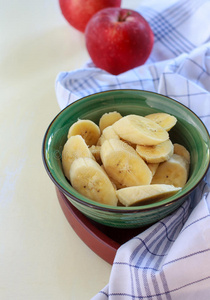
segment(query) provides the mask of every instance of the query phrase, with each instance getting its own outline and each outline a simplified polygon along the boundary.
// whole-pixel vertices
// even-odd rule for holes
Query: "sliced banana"
[[[169,160],[159,164],[155,174],[154,175],[151,183],[154,184],[166,184],[173,185],[176,187],[183,187],[187,181],[189,172],[189,165],[186,159],[183,157],[179,155],[175,154],[173,154]]]
[[[115,190],[117,190],[117,187],[113,180],[112,180],[109,178]],[[106,174],[107,175],[106,171],[102,163],[101,167]]]
[[[119,139],[117,140],[121,139],[119,137],[116,133],[112,127],[113,126],[109,126],[105,128],[102,133],[97,143],[97,145],[101,146],[105,140],[112,139]]]
[[[159,144],[169,139],[169,137],[168,132],[155,122],[147,118],[137,115],[128,115],[124,117],[115,122],[112,126],[113,128],[120,137],[125,140],[135,144],[144,145],[149,145],[147,146],[155,145]]]
[[[85,140],[80,135],[76,135],[70,137],[65,144],[62,151],[62,165],[65,176],[69,179],[69,174],[72,163],[76,158],[83,157],[88,157],[94,160],[96,160],[95,159],[90,150],[85,142]]]
[[[123,188],[116,191],[117,196],[120,202],[125,206],[137,205],[146,204],[157,201],[159,201],[171,196],[176,193],[182,188],[178,187],[174,187],[173,185],[159,184],[153,184],[149,185],[135,186]]]
[[[102,135],[103,135],[105,139],[117,139],[119,140],[120,138],[114,130],[112,126],[108,126],[103,130]]]
[[[190,154],[188,150],[182,145],[175,143],[174,146],[174,153],[179,155],[183,157],[187,160],[188,163],[190,163]]]
[[[136,150],[136,144],[132,143],[121,138],[121,140],[129,145],[134,149]]]
[[[101,134],[99,127],[97,124],[90,120],[78,120],[78,121],[71,125],[70,129],[69,127],[68,136],[66,137],[70,138],[72,136],[77,135],[81,135],[84,139],[87,145],[89,146],[96,145]]]
[[[97,162],[101,165],[102,164],[100,154],[101,147],[102,146],[92,145],[89,149]]]
[[[117,187],[121,186],[133,186],[137,185],[150,184],[152,178],[152,174],[149,168],[142,158],[138,155],[134,149],[126,143],[120,140],[115,139],[111,139],[104,142],[101,147],[101,159],[105,169],[107,173],[111,180],[115,183]]]
[[[147,164],[152,173],[152,175],[153,177],[159,165],[159,163],[149,163]]]
[[[167,131],[169,131],[175,125],[177,121],[176,117],[173,116],[169,114],[165,113],[155,113],[145,116],[145,117],[155,122],[165,129]]]
[[[122,118],[121,114],[119,112],[115,111],[107,113],[106,113],[102,115],[99,121],[99,127],[101,131],[101,132],[107,127],[111,125],[121,118]]]
[[[102,133],[98,140],[96,146],[101,146],[106,139],[105,138],[103,135]]]
[[[92,200],[100,203],[109,205],[116,206],[118,201],[115,189],[109,178],[104,171],[97,162],[89,158],[77,158],[72,164],[70,171],[70,181],[73,187],[80,193],[86,197]]]
[[[68,139],[63,148],[62,155],[62,164],[64,173],[71,183],[74,188],[83,195],[97,202],[112,205],[125,205],[125,206],[146,204],[163,199],[172,195],[182,188],[186,183],[189,175],[190,159],[190,154],[186,148],[178,143],[172,144],[168,131],[176,124],[177,120],[174,116],[166,113],[156,113],[148,115],[144,117],[134,114],[123,117],[118,111],[113,111],[102,115],[99,121],[99,125],[90,120],[79,120],[70,127],[67,135]]]
[[[167,160],[172,156],[174,149],[174,147],[170,139],[166,141],[157,145],[151,146],[149,146],[137,145],[136,148],[137,153],[148,163],[159,163]]]

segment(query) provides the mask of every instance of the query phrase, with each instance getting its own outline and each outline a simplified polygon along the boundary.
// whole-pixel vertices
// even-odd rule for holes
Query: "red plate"
[[[88,247],[103,259],[110,264],[113,264],[114,259],[117,250],[121,245],[129,240],[133,237],[145,230],[146,228],[123,229],[119,228],[109,227],[95,222],[91,220],[84,215],[77,209],[73,206],[62,192],[56,188],[57,196],[61,207],[66,218],[76,233],[83,241]]]

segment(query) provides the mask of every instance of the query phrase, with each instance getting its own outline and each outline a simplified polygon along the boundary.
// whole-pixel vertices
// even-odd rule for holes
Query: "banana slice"
[[[117,190],[117,187],[113,180],[112,180],[109,178],[115,190]],[[107,175],[106,171],[102,163],[101,167],[105,173]]]
[[[169,114],[165,113],[155,113],[145,116],[145,117],[151,120],[152,120],[158,124],[162,127],[167,131],[168,131],[175,125],[177,121],[176,117],[173,116]]]
[[[113,128],[120,137],[125,140],[135,144],[144,145],[149,145],[147,146],[155,145],[159,144],[169,139],[169,136],[167,131],[160,126],[155,122],[147,118],[141,116],[135,115],[127,115],[114,123],[112,126]]]
[[[112,126],[108,126],[103,130],[102,134],[104,137],[104,138],[108,140],[109,139],[117,139],[119,140],[120,138],[116,133],[113,128]]]
[[[62,165],[65,176],[69,179],[69,174],[72,163],[76,158],[83,157],[88,157],[94,160],[96,160],[95,159],[90,150],[85,142],[85,140],[79,135],[75,135],[77,136],[72,136],[68,139],[63,148],[62,153]]]
[[[159,184],[153,184],[149,185],[135,186],[123,188],[116,191],[116,194],[120,202],[125,206],[148,204],[152,202],[159,201],[171,196],[176,193],[182,188],[178,187],[174,187],[173,185]]]
[[[115,183],[117,187],[141,185],[146,184],[150,184],[152,178],[152,174],[149,168],[142,158],[138,155],[134,149],[126,143],[120,140],[115,139],[111,139],[104,142],[101,147],[101,159],[105,169],[107,173],[111,180]]]
[[[77,158],[72,164],[70,171],[70,181],[73,187],[80,193],[86,197],[100,203],[116,206],[118,201],[114,187],[110,180],[104,171],[97,162],[89,158]]]
[[[112,127],[113,126],[109,126],[105,128],[102,133],[97,143],[97,145],[101,146],[105,140],[112,139],[119,139],[117,140],[121,139],[119,137],[116,133]]]
[[[129,145],[134,149],[136,150],[136,146],[138,146],[136,144],[132,143],[121,138],[121,140]]]
[[[102,164],[100,154],[101,147],[102,146],[92,145],[89,149],[97,162],[101,165]]]
[[[185,158],[179,155],[175,154],[173,154],[169,160],[159,164],[155,174],[154,175],[151,183],[154,184],[166,184],[173,185],[176,187],[183,187],[186,183],[188,178],[189,170],[189,165]]]
[[[68,136],[66,137],[70,138],[72,136],[77,135],[81,135],[84,139],[87,145],[89,146],[96,145],[98,140],[100,136],[101,135],[100,130],[97,124],[90,120],[78,120],[78,121],[71,125],[70,129],[69,127]]]
[[[152,173],[152,175],[153,177],[159,165],[159,163],[149,163],[147,164]]]
[[[106,113],[102,115],[99,121],[99,127],[101,131],[101,132],[107,127],[111,125],[121,118],[122,118],[121,114],[119,112],[115,111],[107,113]]]
[[[104,134],[101,134],[97,142],[96,146],[101,146],[106,139],[105,138],[103,135]]]
[[[174,149],[174,147],[171,141],[169,140],[166,141],[157,145],[151,146],[149,146],[137,145],[136,148],[137,153],[148,163],[159,163],[167,160],[172,156]]]
[[[188,163],[190,163],[190,154],[186,148],[182,145],[175,143],[174,146],[174,154],[177,154],[183,157],[187,160]]]

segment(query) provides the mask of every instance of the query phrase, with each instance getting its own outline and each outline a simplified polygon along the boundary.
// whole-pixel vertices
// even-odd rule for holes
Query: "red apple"
[[[120,7],[121,3],[121,0],[59,0],[59,4],[61,9],[61,11],[65,19],[75,28],[82,32],[84,32],[87,24],[91,17],[97,12],[102,9],[109,7]]]
[[[144,64],[151,52],[154,41],[154,35],[147,21],[137,12],[133,10],[120,8],[106,8],[96,13],[90,20],[87,25],[85,32],[85,37],[87,49],[90,56],[95,65],[100,68],[103,69],[112,74],[117,75],[131,69]]]

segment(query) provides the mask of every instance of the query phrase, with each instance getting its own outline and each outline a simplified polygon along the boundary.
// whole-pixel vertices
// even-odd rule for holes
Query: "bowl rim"
[[[196,184],[185,193],[175,198],[175,197],[182,189],[175,194],[167,198],[157,202],[154,202],[152,207],[148,207],[148,205],[131,206],[127,207],[122,206],[114,206],[103,204],[98,203],[82,195],[84,199],[80,199],[75,196],[69,191],[62,186],[54,177],[51,172],[49,167],[47,161],[45,154],[46,143],[49,131],[56,120],[64,111],[68,109],[73,105],[92,96],[111,93],[116,92],[141,92],[147,94],[151,94],[166,98],[173,102],[178,103],[178,105],[182,106],[186,109],[190,111],[194,116],[201,124],[210,140],[210,135],[207,128],[201,119],[189,108],[185,105],[174,99],[164,95],[160,93],[144,90],[134,89],[114,89],[108,90],[88,95],[80,98],[71,103],[59,112],[52,120],[48,126],[44,135],[42,146],[42,157],[43,163],[48,175],[56,187],[72,200],[90,208],[94,208],[98,210],[117,213],[121,214],[122,213],[136,213],[148,211],[171,205],[175,202],[177,202],[183,198],[186,198],[199,184],[203,179],[208,171],[210,162],[210,158],[205,170],[204,170],[202,175]],[[166,200],[171,198],[170,202]]]

